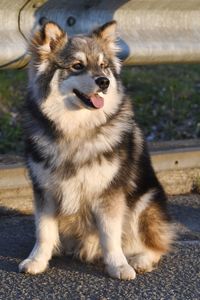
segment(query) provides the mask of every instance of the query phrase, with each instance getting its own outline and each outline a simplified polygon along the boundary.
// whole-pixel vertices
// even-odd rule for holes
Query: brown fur
[[[44,26],[43,31],[36,32],[34,36],[31,41],[30,48],[30,52],[35,55],[32,57],[38,62],[46,61],[44,60],[50,59],[50,60],[54,58],[56,54],[56,52],[63,48],[67,41],[67,37],[65,32],[60,28],[60,30],[58,30],[57,24],[56,26],[52,23],[48,23]],[[50,47],[50,51],[47,51],[41,48],[41,46],[46,46],[44,45],[49,45]],[[55,38],[50,38],[48,34],[52,31],[55,35]]]
[[[167,222],[165,225],[164,217],[160,209],[156,203],[151,203],[148,208],[143,211],[139,219],[139,231],[141,235],[141,239],[142,241],[149,249],[157,251],[161,253],[165,253],[170,250],[169,249],[169,244],[167,239],[166,238],[167,230],[169,230],[169,228],[167,228]]]

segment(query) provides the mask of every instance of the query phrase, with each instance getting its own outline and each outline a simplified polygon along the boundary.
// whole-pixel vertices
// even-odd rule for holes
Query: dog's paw
[[[123,264],[125,265],[118,266],[114,266],[108,265],[106,266],[106,270],[111,277],[123,280],[130,280],[135,279],[136,275],[136,273],[134,269],[128,264]]]
[[[37,260],[27,258],[19,264],[19,272],[27,273],[32,274],[37,274],[41,273],[45,271],[49,263],[41,261],[35,261]]]
[[[156,266],[156,262],[154,262],[150,259],[148,255],[144,254],[139,254],[130,258],[129,261],[130,265],[135,269],[137,273],[141,273],[151,272]]]

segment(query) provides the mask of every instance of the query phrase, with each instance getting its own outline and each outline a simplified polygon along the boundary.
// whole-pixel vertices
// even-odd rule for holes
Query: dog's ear
[[[119,51],[119,49],[116,44],[118,36],[117,33],[117,22],[113,20],[107,23],[93,31],[92,35],[105,44],[106,46],[106,47],[111,49],[112,51],[117,52]]]
[[[33,54],[36,53],[40,55],[40,56],[44,56],[46,57],[52,53],[54,53],[58,50],[63,48],[63,47],[67,42],[67,35],[56,23],[52,22],[48,22],[43,25],[43,27],[39,31],[34,34],[32,40],[31,39],[30,49]]]

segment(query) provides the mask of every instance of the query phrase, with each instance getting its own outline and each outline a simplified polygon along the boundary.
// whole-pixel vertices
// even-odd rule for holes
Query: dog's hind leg
[[[58,223],[53,212],[48,211],[41,211],[36,213],[35,219],[36,223],[36,241],[35,245],[28,258],[21,262],[19,266],[19,271],[27,273],[34,274],[42,273],[47,268],[49,260],[51,259],[54,249],[59,246],[59,242]]]
[[[132,254],[131,251],[131,245],[129,245],[129,249],[124,249],[125,252],[128,258],[129,264],[139,273],[149,272],[155,268],[159,261],[161,257],[169,251],[172,242],[174,237],[174,232],[173,225],[170,221],[165,207],[162,207],[156,197],[156,193],[154,192],[149,192],[142,196],[140,200],[136,205],[134,210],[132,214],[132,220],[130,223],[129,228],[132,228],[132,233],[130,230],[129,237],[129,244],[131,244],[130,242],[132,239]],[[128,238],[128,234],[127,232],[126,245]]]
[[[133,256],[128,258],[128,261],[130,265],[134,268],[137,273],[142,273],[151,272],[157,265],[160,259],[162,254],[151,251],[148,249],[147,249],[142,252]]]

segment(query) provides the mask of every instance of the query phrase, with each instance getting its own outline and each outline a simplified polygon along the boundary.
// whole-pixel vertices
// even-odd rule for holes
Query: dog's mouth
[[[104,98],[98,95],[99,94],[95,94],[87,95],[85,94],[76,89],[73,89],[74,94],[87,106],[93,108],[99,109],[103,107],[104,105]]]

